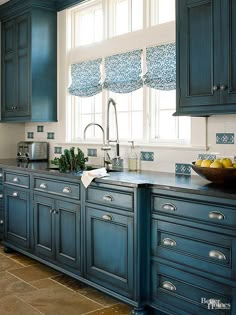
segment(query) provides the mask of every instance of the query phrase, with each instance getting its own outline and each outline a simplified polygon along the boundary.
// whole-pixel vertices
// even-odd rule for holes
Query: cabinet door
[[[86,237],[85,241],[86,255],[86,261],[85,272],[88,279],[125,296],[132,298],[134,287],[134,251],[133,222],[133,218],[104,211],[98,210],[94,208],[86,207]]]
[[[2,24],[2,82],[2,102],[1,106],[2,110],[2,116],[4,117],[6,113],[11,113],[14,111],[14,107],[16,103],[16,57],[15,34],[15,24],[13,20]]]
[[[28,248],[30,243],[29,242],[29,192],[25,190],[21,190],[18,188],[13,189],[11,188],[4,188],[5,214],[5,239],[18,245],[22,247]]]
[[[29,102],[30,98],[29,85],[30,81],[29,76],[29,53],[30,39],[29,32],[30,34],[29,23],[30,23],[28,15],[24,15],[16,19],[16,24],[17,40],[16,44],[17,50],[16,60],[17,66],[17,102],[15,112],[15,116],[25,116],[30,115],[30,107]]]
[[[55,227],[54,210],[55,212],[54,203],[54,199],[45,197],[35,194],[34,197],[34,243],[35,251],[37,254],[51,258],[55,259]]]
[[[224,106],[225,110],[230,111],[232,104],[236,104],[236,2],[231,0],[227,1],[222,0],[222,5],[222,47],[224,48],[222,52],[222,78],[221,82],[222,96],[221,102]]]
[[[80,209],[80,205],[72,203],[59,200],[56,203],[56,210],[55,214],[56,224],[56,257],[57,261],[76,269],[79,273],[80,269]]]
[[[177,80],[177,114],[190,114],[201,115],[214,111],[214,105],[219,104],[220,100],[221,51],[220,32],[220,0],[211,1],[187,0],[179,0],[177,3],[177,71],[178,75]]]

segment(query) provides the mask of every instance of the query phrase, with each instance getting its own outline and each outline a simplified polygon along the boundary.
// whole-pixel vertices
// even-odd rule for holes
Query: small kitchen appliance
[[[17,144],[17,159],[20,160],[26,160],[35,161],[48,160],[49,154],[49,146],[48,142],[28,141],[22,141]]]

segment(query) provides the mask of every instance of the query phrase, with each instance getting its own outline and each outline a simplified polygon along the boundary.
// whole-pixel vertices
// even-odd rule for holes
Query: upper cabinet
[[[1,96],[1,121],[10,121],[21,122],[34,121],[41,122],[57,120],[57,18],[56,11],[49,1],[45,1],[40,5],[36,5],[34,1],[24,1],[12,0],[3,5],[0,10],[0,16],[2,24],[1,31],[1,87],[2,91]]]
[[[176,35],[177,47],[177,106],[175,115],[206,116],[218,114],[236,113],[236,1],[228,0],[176,0],[176,27],[177,31]]]

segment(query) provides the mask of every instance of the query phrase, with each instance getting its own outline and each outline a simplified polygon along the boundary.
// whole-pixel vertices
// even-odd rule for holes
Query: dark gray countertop
[[[218,197],[225,197],[233,199],[236,199],[236,182],[234,187],[225,187],[227,186],[213,184],[197,175],[192,176],[176,175],[172,173],[156,172],[145,171],[133,172],[124,171],[120,172],[111,172],[109,177],[100,178],[94,181],[99,182],[116,185],[123,185],[132,187],[143,186],[147,185],[153,188],[193,193]],[[54,166],[47,163],[49,162],[32,162],[28,163],[24,162],[19,162],[15,159],[0,159],[0,167],[18,170],[27,171],[43,174],[57,176],[61,176],[74,179],[77,178],[80,180],[81,174],[76,173],[62,173],[57,170],[49,169]]]

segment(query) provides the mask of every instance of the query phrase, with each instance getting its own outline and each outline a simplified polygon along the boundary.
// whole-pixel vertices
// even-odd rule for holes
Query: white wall
[[[0,157],[1,159],[6,158],[14,158],[16,157],[17,149],[17,143],[20,141],[24,140],[25,136],[25,124],[23,123],[16,124],[14,123],[1,123],[0,126]]]

